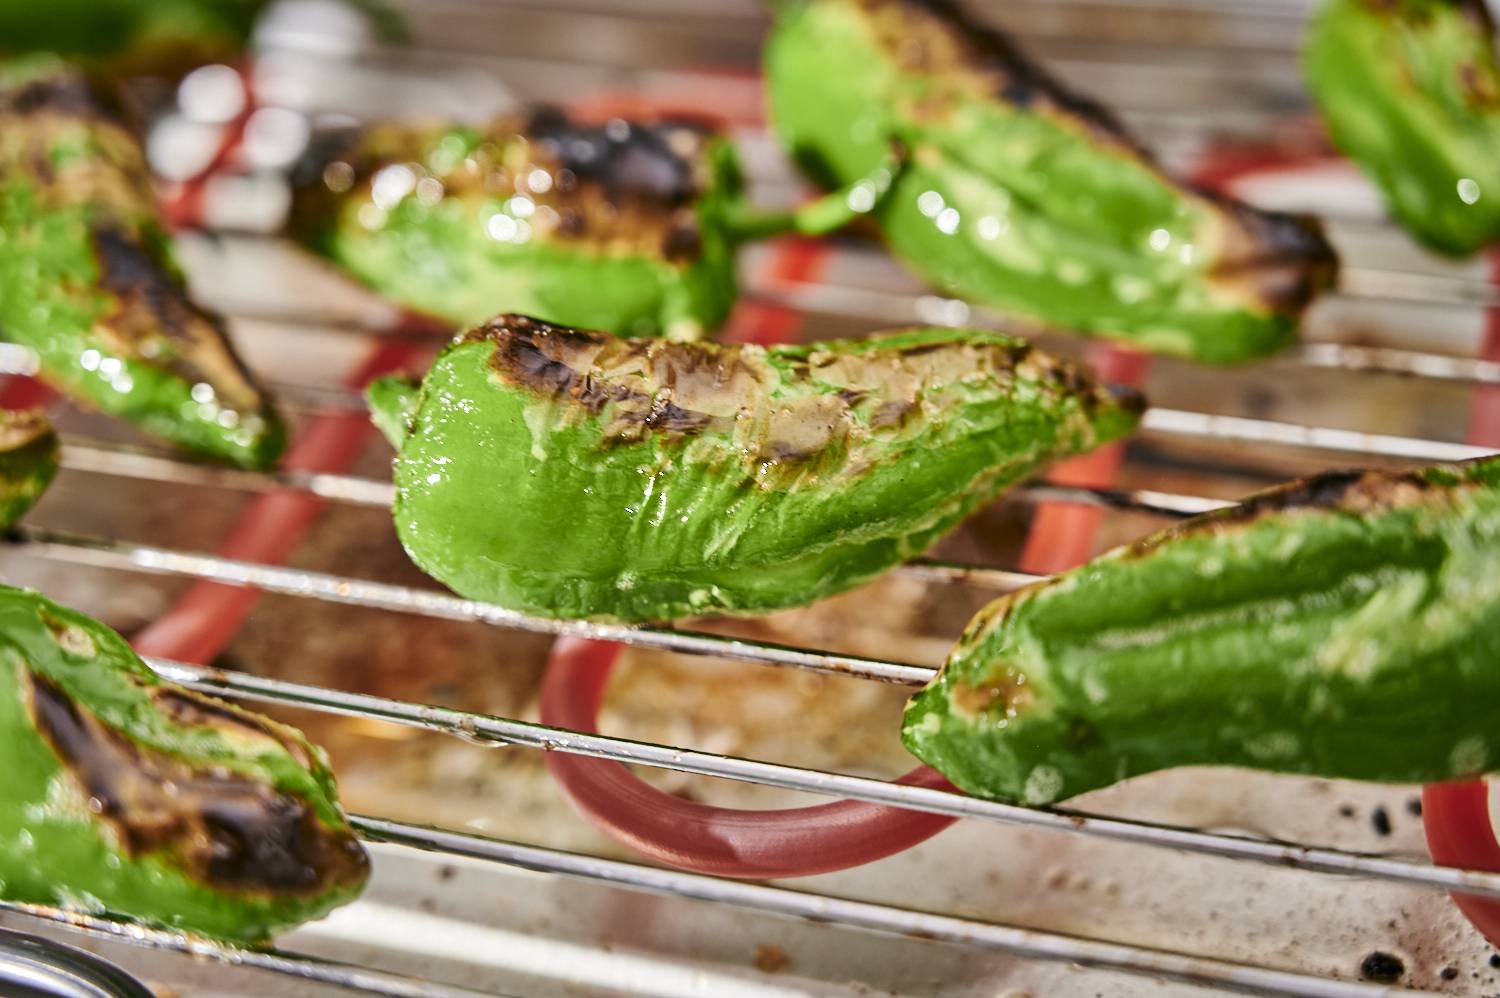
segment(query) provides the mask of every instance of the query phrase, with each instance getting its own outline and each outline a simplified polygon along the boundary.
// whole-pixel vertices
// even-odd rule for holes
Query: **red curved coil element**
[[[1490,814],[1487,784],[1482,779],[1456,783],[1430,784],[1423,788],[1422,803],[1424,829],[1431,858],[1438,865],[1500,872],[1500,843],[1496,839]],[[1500,900],[1453,892],[1452,899],[1467,918],[1491,944],[1500,947]]]
[[[953,818],[851,801],[772,811],[723,808],[684,800],[648,786],[621,764],[551,751],[547,757],[548,768],[575,806],[615,839],[654,860],[685,870],[728,877],[762,879],[811,875],[849,868],[889,856],[918,844],[952,824]],[[551,726],[592,733],[597,731],[597,715],[620,645],[563,637],[554,645],[540,692],[541,722]],[[939,774],[923,766],[897,781],[908,786],[953,789]]]

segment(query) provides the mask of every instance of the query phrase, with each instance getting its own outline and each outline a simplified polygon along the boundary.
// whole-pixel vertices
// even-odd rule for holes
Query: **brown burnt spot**
[[[681,266],[699,259],[703,245],[695,204],[710,183],[712,166],[706,153],[716,133],[700,121],[672,118],[587,125],[575,122],[556,109],[544,108],[527,117],[500,117],[466,140],[467,155],[457,157],[434,154],[454,133],[452,126],[388,124],[357,131],[339,130],[318,138],[293,172],[293,230],[306,241],[325,245],[347,204],[371,199],[373,179],[384,168],[401,165],[415,174],[417,195],[423,180],[437,180],[444,201],[469,201],[473,211],[488,215],[494,202],[522,198],[532,205],[524,216],[530,241],[571,241],[601,253],[650,255]],[[342,168],[336,189],[327,182],[327,170],[334,163]]]
[[[995,27],[975,21],[955,0],[862,0],[884,46],[905,69],[933,75],[959,85],[975,88],[1019,109],[1052,111],[1070,117],[1087,132],[1146,155],[1110,110],[1098,102],[1069,90],[1017,47],[1013,41]],[[935,95],[933,109],[941,113],[949,102]]]
[[[1337,280],[1339,262],[1320,221],[1311,216],[1255,209],[1238,201],[1202,190],[1197,193],[1217,209],[1225,224],[1211,274],[1216,283],[1237,290],[1252,303],[1271,311],[1291,315],[1297,315],[1319,294],[1332,288]]]
[[[1367,470],[1342,470],[1323,473],[1304,480],[1287,483],[1256,494],[1237,505],[1198,516],[1174,525],[1133,543],[1124,549],[1127,557],[1141,557],[1172,541],[1192,535],[1218,532],[1248,526],[1268,516],[1299,511],[1340,511],[1357,515],[1368,515],[1417,504],[1427,497],[1449,492],[1452,487],[1431,482],[1418,473],[1391,473]]]
[[[92,119],[114,117],[118,106],[91,83],[84,74],[75,70],[61,66],[52,73],[11,86],[0,86],[0,114],[26,117],[45,114],[73,118]]]
[[[701,233],[696,217],[680,217],[669,229],[663,241],[661,252],[664,259],[675,263],[691,262],[700,255],[702,247]]]
[[[325,828],[305,800],[222,768],[201,766],[139,746],[79,708],[63,690],[44,677],[31,676],[31,710],[36,729],[89,798],[93,809],[116,831],[121,848],[132,858],[165,853],[191,876],[214,888],[242,892],[304,894],[361,882],[368,873],[368,857],[349,831]]]
[[[782,946],[771,944],[760,944],[755,947],[755,964],[758,970],[767,974],[775,974],[786,970],[790,965],[791,961]]]
[[[877,429],[895,427],[900,426],[917,408],[915,401],[907,400],[894,400],[881,403],[870,417],[870,427]]]
[[[707,344],[683,344],[657,339],[626,340],[610,335],[554,325],[525,316],[505,315],[463,335],[459,342],[486,341],[496,345],[489,364],[501,379],[545,398],[574,402],[591,415],[607,414],[606,439],[609,444],[632,443],[652,432],[684,437],[727,426],[747,403],[745,381],[754,379],[738,347]]]
[[[949,699],[955,713],[970,720],[999,713],[1006,718],[1014,717],[1033,702],[1034,694],[1027,685],[1025,676],[1008,668],[1004,668],[975,684],[959,681],[951,684]]]
[[[252,381],[250,373],[231,346],[221,320],[199,308],[188,298],[186,288],[161,258],[159,250],[143,243],[140,237],[115,227],[99,226],[91,234],[101,287],[113,295],[113,307],[95,328],[117,351],[138,361],[158,364],[192,384],[202,382],[212,386],[219,404],[246,413],[260,413],[268,404]]]
[[[50,446],[56,446],[55,433],[43,409],[38,408],[26,410],[0,410],[0,453],[10,454],[39,443],[45,443]]]
[[[315,763],[304,744],[283,726],[265,717],[202,694],[179,687],[163,684],[150,688],[149,695],[160,712],[179,727],[212,729],[239,743],[283,750],[302,766],[311,768]]]

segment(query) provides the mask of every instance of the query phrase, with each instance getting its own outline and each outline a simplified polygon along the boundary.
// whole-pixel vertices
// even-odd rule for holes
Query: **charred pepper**
[[[1304,306],[1334,280],[1336,257],[1312,219],[1263,211],[1189,187],[1168,177],[1105,109],[1062,88],[995,31],[967,23],[949,0],[781,0],[765,58],[774,123],[782,142],[815,179],[833,186],[865,174],[893,138],[909,151],[908,164],[874,214],[892,251],[937,288],[1060,328],[1119,339],[1145,349],[1211,363],[1234,363],[1271,354],[1293,341]]]
[[[155,209],[140,145],[81,74],[52,58],[34,57],[0,66],[0,338],[29,347],[39,355],[42,378],[77,398],[181,446],[254,469],[273,465],[285,442],[281,421],[228,343],[221,320],[192,304]]]
[[[291,230],[300,241],[400,305],[467,327],[503,311],[523,312],[556,322],[626,334],[695,339],[722,323],[736,298],[735,251],[741,241],[789,230],[818,235],[870,209],[900,165],[888,146],[859,181],[872,193],[866,203],[840,193],[788,214],[759,214],[745,205],[739,161],[730,140],[699,123],[679,119],[583,126],[550,108],[526,118],[500,119],[483,128],[385,123],[351,135],[324,137],[299,170]]]
[[[464,596],[543,616],[641,621],[717,612],[746,613],[804,604],[851,587],[925,550],[976,507],[1045,463],[1121,436],[1135,426],[1142,406],[1138,395],[1110,393],[1072,365],[1004,335],[969,330],[913,330],[875,339],[773,347],[624,339],[506,315],[463,335],[438,358],[419,389],[387,380],[371,395],[397,436],[395,523],[417,565]]]
[[[321,752],[297,731],[254,713],[163,681],[109,627],[29,591],[0,586],[0,668],[7,672],[0,701],[0,736],[7,748],[7,778],[0,786],[0,897],[124,916],[147,923],[242,942],[258,942],[352,899],[368,877],[368,859],[339,808],[335,784]]]
[[[1329,0],[1316,15],[1305,48],[1306,77],[1332,138],[1378,184],[1395,218],[1428,248],[1453,256],[1467,255],[1500,240],[1500,67],[1494,45],[1494,26],[1482,0]]]
[[[34,505],[51,483],[59,466],[60,450],[58,437],[42,412],[38,410],[20,411],[0,410],[0,530],[8,530]]]
[[[994,602],[975,618],[941,672],[907,707],[903,733],[908,749],[970,793],[1036,805],[1049,804],[1143,773],[1179,766],[1218,765],[1384,782],[1434,782],[1483,773],[1500,764],[1495,722],[1500,694],[1500,457],[1406,473],[1363,471],[1329,473],[1264,492],[1241,505],[1195,518]]]

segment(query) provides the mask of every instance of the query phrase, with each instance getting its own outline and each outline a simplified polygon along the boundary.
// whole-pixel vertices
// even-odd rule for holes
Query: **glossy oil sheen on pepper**
[[[503,311],[525,312],[552,321],[630,335],[661,335],[694,340],[723,322],[735,298],[734,248],[729,215],[739,206],[741,178],[735,152],[727,140],[693,121],[668,121],[580,125],[549,109],[526,119],[503,119],[483,128],[381,124],[356,135],[323,137],[301,168],[292,229],[300,240],[382,294],[405,306],[465,327]]]
[[[1134,426],[1144,405],[1137,395],[1104,390],[1079,369],[1014,338],[981,331],[922,329],[866,340],[774,347],[620,339],[508,315],[469,332],[439,357],[419,389],[383,382],[371,396],[397,445],[395,522],[406,549],[419,566],[464,596],[551,617],[652,620],[715,612],[747,613],[805,604],[851,587],[927,549],[976,507],[1043,464],[1122,436]]]
[[[0,66],[0,338],[29,347],[39,355],[42,378],[83,402],[188,449],[248,467],[261,468],[273,465],[285,442],[281,421],[230,345],[220,320],[193,305],[157,218],[141,147],[81,73],[48,57],[36,57]]]
[[[1500,458],[1409,473],[1335,472],[1266,492],[1236,507],[1185,522],[993,603],[973,621],[936,680],[909,703],[902,732],[909,750],[971,794],[1047,805],[1143,773],[1179,766],[1226,765],[1335,778],[1422,784],[1485,773],[1500,764],[1495,721],[1500,695]]]
[[[1329,0],[1315,16],[1305,49],[1306,78],[1333,139],[1378,184],[1392,213],[1422,244],[1441,253],[1464,257],[1500,240],[1500,64],[1496,58],[1493,23],[1482,0]]]
[[[353,898],[368,877],[368,860],[338,806],[335,784],[320,751],[291,728],[223,702],[159,680],[113,630],[32,592],[0,586],[0,669],[5,679],[0,697],[0,741],[5,747],[6,778],[0,782],[0,896],[12,900],[63,906],[241,942],[259,942]]]
[[[893,252],[938,288],[1056,328],[1111,337],[1154,351],[1213,363],[1233,363],[1270,355],[1293,341],[1302,312],[1315,294],[1331,285],[1337,262],[1318,225],[1309,219],[1261,211],[1192,189],[1167,177],[1104,108],[1064,90],[993,30],[971,24],[947,0],[781,0],[767,51],[766,69],[776,130],[790,153],[827,187],[847,183],[866,172],[895,138],[907,148],[910,160],[875,215]]]

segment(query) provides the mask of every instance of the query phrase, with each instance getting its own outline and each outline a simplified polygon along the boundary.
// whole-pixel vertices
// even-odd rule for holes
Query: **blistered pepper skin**
[[[536,315],[547,320],[628,335],[695,339],[722,323],[735,299],[734,225],[741,206],[741,179],[737,156],[727,140],[686,121],[582,127],[549,110],[531,118],[499,120],[484,128],[384,125],[315,151],[301,171],[292,228],[299,240],[398,304],[466,327],[506,310]]]
[[[43,413],[38,410],[24,411],[0,410],[0,530],[8,530],[33,506],[52,482],[60,464],[60,446],[58,437]]]
[[[508,315],[463,335],[435,361],[415,400],[387,382],[374,398],[387,413],[383,426],[407,426],[395,467],[397,532],[417,565],[464,596],[543,616],[641,621],[710,613],[750,613],[798,605],[847,589],[923,551],[980,504],[1043,464],[1123,435],[1137,422],[1142,401],[1095,386],[1083,372],[1016,339],[979,331],[917,330],[875,339],[771,348],[615,338]]]
[[[1318,225],[1310,219],[1260,211],[1190,189],[1167,176],[1104,109],[1063,90],[994,32],[968,24],[946,0],[783,0],[767,49],[766,68],[775,128],[791,155],[823,184],[840,185],[865,172],[893,137],[906,145],[910,163],[875,213],[892,253],[943,291],[1057,328],[1115,338],[1148,350],[1213,363],[1236,363],[1270,355],[1294,341],[1301,313],[1315,294],[1332,284],[1337,262]]]
[[[220,320],[192,304],[157,218],[140,145],[79,73],[54,60],[40,58],[0,65],[0,294],[0,338],[29,347],[40,356],[42,378],[75,398],[187,449],[250,468],[273,465],[285,442],[281,420],[231,348]]]
[[[1307,81],[1333,140],[1378,184],[1393,215],[1425,246],[1447,255],[1466,256],[1500,240],[1500,67],[1494,45],[1494,26],[1482,0],[1328,0],[1313,19],[1304,54]]]
[[[0,586],[0,743],[5,746],[6,779],[0,782],[0,896],[10,900],[72,907],[232,941],[257,943],[353,898],[368,877],[369,861],[339,808],[335,784],[321,752],[295,730],[224,702],[163,682],[108,627],[30,591]]]
[[[1330,473],[1260,494],[1240,506],[1184,522],[1073,571],[999,599],[976,617],[941,672],[908,706],[902,732],[909,750],[971,794],[1038,805],[1052,803],[1143,773],[1179,766],[1218,765],[1384,782],[1433,782],[1484,773],[1500,763],[1495,721],[1500,696],[1500,458],[1406,474],[1375,472]]]

